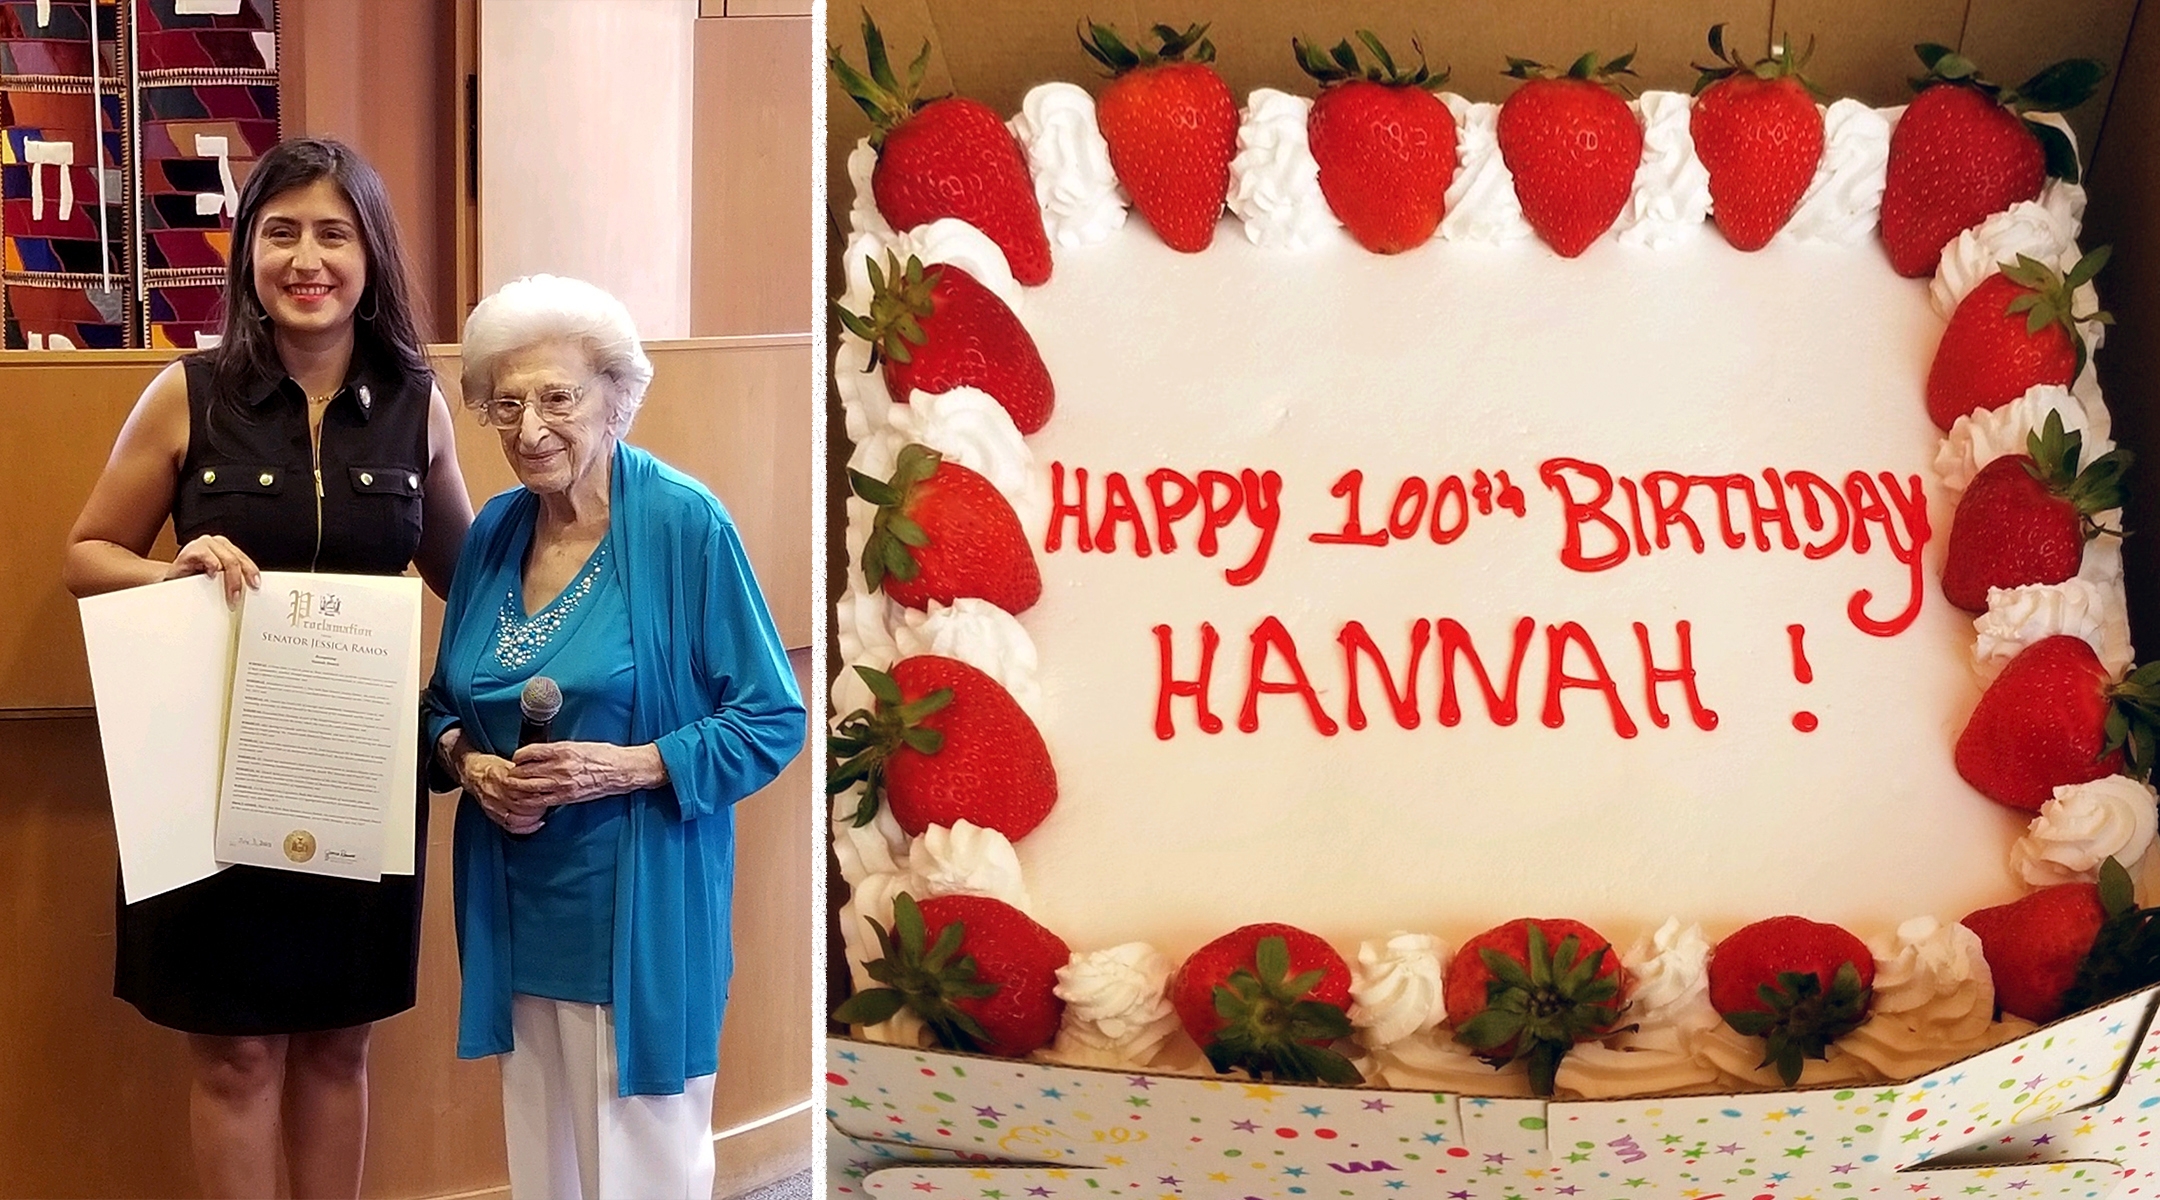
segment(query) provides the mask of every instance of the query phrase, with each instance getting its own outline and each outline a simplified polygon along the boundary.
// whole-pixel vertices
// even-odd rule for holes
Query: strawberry
[[[1444,214],[1446,192],[1458,167],[1456,130],[1452,115],[1433,93],[1447,78],[1446,70],[1434,76],[1425,63],[1422,45],[1412,42],[1420,58],[1415,72],[1401,68],[1371,31],[1356,33],[1377,61],[1364,68],[1348,39],[1326,54],[1296,38],[1292,46],[1302,68],[1323,86],[1308,115],[1308,143],[1319,168],[1318,184],[1332,211],[1358,243],[1374,253],[1395,255],[1428,241]]]
[[[918,95],[931,52],[928,42],[911,65],[904,85],[894,75],[880,31],[865,10],[863,32],[868,74],[847,63],[834,46],[827,61],[844,89],[873,123],[872,143],[880,150],[870,183],[879,210],[896,230],[905,231],[941,218],[957,218],[979,229],[1002,250],[1016,279],[1029,286],[1045,283],[1051,274],[1051,252],[1024,155],[1015,137],[991,108],[962,96],[923,100]]]
[[[964,819],[1018,841],[1043,821],[1056,801],[1057,778],[1045,744],[1034,723],[995,679],[966,663],[933,654],[900,659],[888,675],[859,665],[855,669],[873,693],[875,707],[846,714],[828,741],[835,763],[827,786],[835,795],[859,780],[867,785],[853,820],[857,826],[870,823],[881,801],[889,803],[896,821],[912,837],[935,825],[951,827]]]
[[[1626,202],[1642,152],[1643,134],[1637,117],[1605,83],[1611,77],[1631,74],[1632,51],[1601,67],[1595,52],[1583,55],[1562,76],[1534,61],[1510,57],[1507,76],[1529,80],[1500,106],[1496,138],[1526,219],[1536,233],[1562,257],[1575,258],[1612,225]]]
[[[1352,1033],[1346,1010],[1350,1000],[1351,977],[1347,964],[1323,939],[1287,924],[1263,923],[1237,928],[1194,951],[1179,967],[1166,992],[1184,1028],[1220,1073],[1243,1068],[1251,1077],[1353,1084],[1361,1080],[1356,1068],[1327,1045]]]
[[[895,898],[892,931],[870,920],[882,957],[865,965],[870,977],[885,986],[858,991],[834,1012],[835,1019],[850,1024],[878,1024],[907,1008],[922,1019],[942,1047],[1021,1059],[1054,1039],[1064,1006],[1054,991],[1057,970],[1070,962],[1070,949],[1058,936],[1008,904],[992,898],[968,895],[939,896],[918,902],[904,891]]]
[[[2065,1011],[2063,1001],[2107,918],[2097,884],[2074,882],[2042,888],[2012,902],[1975,911],[1960,922],[1979,936],[1993,979],[1997,1007],[2002,1011],[2040,1024],[2053,1020]]]
[[[1701,65],[1689,130],[1698,155],[1708,172],[1714,223],[1732,246],[1748,252],[1762,248],[1790,219],[1820,163],[1825,143],[1824,121],[1799,70],[1813,48],[1796,56],[1788,43],[1777,55],[1750,64],[1728,54],[1723,37],[1723,24],[1708,33],[1714,64]]]
[[[911,608],[924,609],[931,599],[948,604],[961,597],[978,597],[1016,615],[1040,599],[1040,570],[1008,500],[983,476],[915,443],[900,451],[892,478],[881,482],[854,470],[847,472],[854,495],[878,507],[872,532],[863,549],[861,564],[866,585]]]
[[[1912,81],[1918,92],[1892,131],[1879,230],[1895,271],[1913,279],[1934,273],[1943,247],[1964,230],[2018,202],[2035,199],[2049,174],[2077,180],[2076,150],[2059,130],[2030,120],[2026,113],[2067,110],[2089,97],[2107,68],[2093,60],[2064,60],[2044,69],[2014,91],[1982,79],[1975,64],[1941,45],[1925,44],[1914,47],[1929,74]]]
[[[1778,916],[1747,925],[1716,944],[1707,963],[1708,986],[1711,1005],[1738,1033],[1765,1039],[1763,1066],[1774,1066],[1787,1087],[1798,1083],[1805,1058],[1826,1059],[1829,1045],[1858,1027],[1867,1017],[1876,965],[1864,942],[1842,928],[1796,916]]]
[[[1449,964],[1444,979],[1444,999],[1456,1039],[1496,1066],[1526,1058],[1534,1091],[1541,1096],[1552,1095],[1558,1066],[1574,1044],[1603,1035],[1618,1024],[1631,980],[1608,940],[1585,924],[1568,919],[1517,919],[1471,937]]]
[[[2059,635],[2039,640],[2014,657],[1984,692],[1955,745],[1954,761],[1959,774],[1984,796],[2010,807],[2037,813],[2058,786],[2086,782],[2121,771],[2143,779],[2153,762],[2154,738],[2160,731],[2160,661],[2138,667],[2121,684],[2114,684],[2089,644],[2075,636]]]
[[[881,365],[888,390],[896,402],[906,403],[916,389],[935,394],[964,386],[983,390],[1005,408],[1022,434],[1031,434],[1044,427],[1054,406],[1054,387],[1033,340],[1007,305],[966,271],[949,263],[926,270],[918,258],[911,256],[904,267],[890,251],[883,270],[873,258],[867,264],[873,294],[870,312],[861,316],[835,305],[835,314],[847,330],[871,344],[871,368]]]
[[[1990,462],[1974,476],[1958,503],[1950,532],[1942,578],[1943,595],[1959,608],[1975,613],[1987,611],[1989,589],[2061,582],[2078,573],[2086,540],[2104,531],[2094,516],[2123,506],[2127,498],[2120,478],[2131,462],[2131,452],[2117,448],[2079,470],[2082,435],[2064,432],[2060,414],[2050,411],[2041,429],[2028,435],[2028,455],[2007,455]]]
[[[1128,48],[1111,27],[1092,23],[1080,37],[1082,49],[1111,72],[1112,80],[1097,98],[1096,115],[1114,169],[1137,209],[1168,247],[1191,254],[1210,246],[1227,196],[1230,164],[1236,150],[1239,114],[1230,90],[1211,66],[1215,52],[1204,25],[1191,26],[1181,33],[1166,24],[1152,27],[1160,49]]]
[[[2074,293],[2105,265],[2111,248],[2103,246],[2082,258],[2066,276],[2025,255],[1975,287],[1955,309],[1931,364],[1926,390],[1928,413],[1946,433],[1958,417],[1980,410],[1993,410],[2016,400],[2032,387],[2043,384],[2068,386],[2083,368],[2088,353],[2078,324],[2083,321],[2113,322],[2110,313],[2074,314]]]

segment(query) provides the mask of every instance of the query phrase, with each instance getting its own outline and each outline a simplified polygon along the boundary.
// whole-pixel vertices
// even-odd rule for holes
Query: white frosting
[[[1898,926],[1894,938],[1876,938],[1869,944],[1877,962],[1870,1016],[1859,1028],[1837,1043],[1838,1050],[1867,1066],[1878,1078],[1900,1081],[1917,1077],[1948,1061],[1992,1047],[2029,1029],[2024,1022],[1992,1023],[1994,1000],[1991,974],[1977,935],[1960,923],[1943,924],[1931,917],[1916,917]]]
[[[2126,776],[2116,775],[2089,782],[2056,787],[2029,825],[2027,834],[2012,847],[2012,867],[2035,888],[2070,882],[2097,880],[2101,863],[2111,856],[2135,876],[2141,861],[2152,848],[2156,831],[2156,808],[2160,800],[2149,785]]]
[[[1414,1035],[1369,1051],[1357,1064],[1368,1083],[1399,1089],[1455,1093],[1475,1096],[1526,1097],[1532,1095],[1527,1063],[1519,1060],[1497,1068],[1472,1055],[1469,1050],[1453,1040],[1452,1033],[1446,1028]]]
[[[1032,719],[1040,716],[1041,691],[1037,674],[1038,662],[1032,641],[1017,619],[987,601],[962,597],[949,606],[932,600],[922,612],[900,608],[901,624],[891,634],[899,656],[933,654],[956,659],[981,670],[997,681]],[[846,652],[843,630],[843,657]]]
[[[1341,226],[1318,186],[1318,165],[1310,151],[1307,128],[1311,99],[1261,87],[1253,92],[1241,114],[1237,151],[1231,163],[1227,206],[1243,223],[1245,235],[1253,244],[1283,250],[1301,250],[1318,243]]]
[[[964,819],[950,827],[931,825],[911,842],[908,859],[909,872],[921,881],[922,890],[917,899],[950,895],[982,896],[1001,901],[1027,914],[1032,910],[1012,843],[997,830],[980,827]]]
[[[846,164],[851,183],[854,188],[854,200],[849,213],[851,233],[870,234],[887,241],[894,236],[894,230],[876,207],[870,183],[879,154],[866,135],[859,140],[851,151]]]
[[[2076,577],[2058,584],[1989,589],[1988,611],[1975,619],[1974,667],[1983,682],[1991,682],[2011,660],[2028,647],[2049,637],[2064,635],[2080,637],[2091,645],[2112,677],[2119,677],[2133,662],[2129,625],[2122,587]]]
[[[1771,1090],[1785,1087],[1775,1068],[1764,1064],[1765,1043],[1762,1038],[1743,1035],[1722,1023],[1695,1040],[1696,1053],[1703,1065],[1717,1073],[1719,1090]],[[1841,1043],[1831,1045],[1826,1059],[1805,1059],[1798,1087],[1820,1088],[1879,1082],[1883,1078],[1868,1061],[1846,1052]]]
[[[1430,935],[1396,931],[1383,940],[1361,942],[1352,971],[1352,1006],[1348,1014],[1360,1040],[1369,1046],[1384,1047],[1418,1033],[1430,1033],[1446,1016],[1442,971],[1449,951],[1445,943]]]
[[[1996,214],[1961,232],[1944,246],[1929,295],[1938,313],[1946,320],[1971,291],[2023,255],[2062,272],[2068,270],[2080,257],[2076,244],[2079,224],[2060,203],[2054,210],[2036,201],[2024,201]]]
[[[1070,1065],[1136,1069],[1151,1066],[1166,1042],[1179,1030],[1178,1018],[1164,992],[1175,965],[1167,956],[1146,943],[1132,942],[1101,950],[1076,953],[1057,972],[1056,995],[1066,1003],[1056,1041],[1040,1057]]]
[[[986,393],[968,386],[943,393],[916,393],[908,405],[894,405],[886,410],[886,425],[859,440],[848,466],[876,479],[890,478],[900,450],[910,443],[919,443],[939,452],[947,460],[982,474],[1013,506],[1025,529],[1044,520],[1047,514],[1047,491],[1034,470],[1035,458],[1006,410]]]
[[[1081,86],[1055,81],[1029,90],[1010,126],[1026,154],[1046,232],[1054,245],[1065,248],[1089,245],[1105,240],[1125,224],[1129,202],[1111,166],[1107,145],[1097,125],[1094,100]]]
[[[1445,195],[1445,213],[1436,234],[1443,241],[1497,244],[1529,238],[1533,233],[1525,217],[1497,143],[1498,104],[1474,102],[1453,93],[1442,93],[1440,98],[1457,120],[1458,170]]]
[[[1646,91],[1629,105],[1644,127],[1642,156],[1634,176],[1631,192],[1611,229],[1623,245],[1655,248],[1671,245],[1700,226],[1711,210],[1708,170],[1697,157],[1690,130],[1693,101],[1687,94],[1667,91]]]
[[[2049,413],[2059,414],[2065,431],[2081,434],[2080,466],[2086,465],[2113,449],[2110,414],[2096,396],[2086,399],[2059,385],[2035,385],[2017,399],[1996,409],[1984,409],[1959,417],[1952,425],[1933,463],[1946,488],[1961,493],[1982,467],[2002,456],[2027,453],[2029,436],[2043,426]]]
[[[1825,143],[1823,156],[1793,215],[1773,240],[1857,245],[1874,240],[1885,183],[1891,121],[1881,112],[1853,99],[1840,99],[1824,109]]]

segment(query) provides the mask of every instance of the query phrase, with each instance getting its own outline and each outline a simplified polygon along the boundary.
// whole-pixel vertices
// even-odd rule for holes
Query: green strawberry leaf
[[[2050,124],[2027,120],[2026,127],[2038,140],[2043,150],[2046,175],[2077,184],[2081,177],[2079,160],[2074,144],[2062,130]]]
[[[2028,109],[2038,111],[2060,111],[2075,107],[2091,97],[2107,73],[2107,67],[2099,61],[2090,59],[2070,59],[2055,63],[2043,69],[2017,88],[2015,93]]]
[[[905,1003],[902,993],[892,988],[884,987],[857,991],[835,1010],[833,1019],[849,1025],[874,1025],[889,1020],[899,1012]]]

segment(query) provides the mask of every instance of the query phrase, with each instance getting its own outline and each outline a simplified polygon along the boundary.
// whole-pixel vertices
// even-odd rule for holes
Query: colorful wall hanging
[[[0,317],[0,349],[194,348],[219,326],[219,295],[239,188],[258,157],[280,138],[277,0],[0,0]]]

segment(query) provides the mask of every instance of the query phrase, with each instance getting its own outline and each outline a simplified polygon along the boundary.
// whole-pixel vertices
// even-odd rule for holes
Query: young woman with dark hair
[[[235,217],[220,344],[170,364],[144,390],[68,539],[65,582],[78,597],[197,573],[217,576],[234,602],[264,568],[395,574],[414,564],[433,591],[444,594],[473,513],[454,453],[451,411],[425,363],[393,222],[379,177],[351,149],[331,140],[295,139],[271,149],[249,175]],[[417,873],[372,883],[235,865],[188,887],[118,907],[115,991],[153,1021],[188,1033],[192,1053],[191,1134],[206,1196],[274,1195],[282,1148],[295,1197],[357,1195],[367,1114],[366,1056],[371,1025],[414,1004],[421,880]],[[168,517],[180,548],[170,563],[149,556]],[[414,865],[424,860],[426,797],[416,793],[421,815]]]

